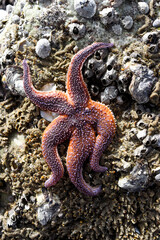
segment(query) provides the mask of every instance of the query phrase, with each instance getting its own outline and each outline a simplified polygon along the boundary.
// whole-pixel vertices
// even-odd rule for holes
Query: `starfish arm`
[[[84,107],[86,106],[90,98],[87,88],[87,87],[83,79],[82,72],[82,68],[83,64],[87,57],[88,57],[92,54],[97,50],[105,48],[109,48],[113,46],[113,44],[109,43],[93,43],[93,44],[81,50],[73,57],[69,66],[68,72],[67,75],[67,90],[71,100],[72,104],[76,105],[74,106],[79,106]]]
[[[44,132],[42,138],[42,150],[44,158],[50,167],[52,172],[52,174],[50,178],[45,182],[45,187],[49,187],[56,184],[60,179],[63,176],[64,170],[61,160],[58,153],[57,146],[59,144],[69,138],[73,130],[70,119],[68,116],[60,116],[55,119],[49,125]]]
[[[95,141],[95,135],[94,130],[89,124],[85,124],[82,128],[76,128],[72,134],[72,135],[69,146],[67,156],[67,168],[69,175],[70,178],[72,182],[77,188],[79,191],[85,194],[90,196],[94,196],[98,194],[100,192],[101,188],[100,186],[96,187],[92,187],[86,183],[84,179],[83,180],[82,170],[83,164],[84,162],[92,151]]]
[[[31,100],[31,101],[44,111],[48,110],[53,112],[57,112],[60,114],[69,114],[73,111],[73,107],[68,101],[68,99],[67,94],[61,91],[49,91],[47,92],[43,91],[39,91],[35,89],[33,85],[31,80],[29,67],[26,61],[26,60],[23,61],[24,77],[23,75],[24,81],[24,88],[27,95]]]
[[[103,104],[96,102],[92,101],[93,109],[92,109],[95,120],[97,119],[97,134],[96,141],[92,154],[90,158],[90,165],[93,170],[97,172],[103,172],[107,170],[107,168],[99,165],[99,163],[101,156],[103,152],[110,143],[115,133],[116,127],[116,125],[113,113],[112,112],[108,107]]]

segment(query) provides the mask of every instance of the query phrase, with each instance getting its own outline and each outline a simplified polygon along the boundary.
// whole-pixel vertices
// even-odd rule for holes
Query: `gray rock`
[[[133,18],[131,16],[127,16],[122,20],[122,24],[124,28],[124,29],[128,30],[132,28],[133,24]]]
[[[114,24],[112,27],[113,32],[117,35],[121,35],[122,33],[122,27],[118,24]]]
[[[116,87],[114,86],[109,86],[105,88],[104,92],[101,93],[101,102],[105,103],[106,104],[110,103],[110,101],[115,99],[117,97],[118,93],[118,91]]]
[[[54,194],[52,197],[46,196],[42,193],[40,194],[38,194],[37,198],[38,202],[37,200],[38,207],[37,212],[37,218],[41,225],[45,225],[52,220],[55,219],[58,214],[60,210],[60,205],[61,207],[60,201],[57,195]],[[47,194],[46,192],[45,194]]]
[[[11,19],[12,23],[14,23],[18,24],[20,20],[20,17],[17,15],[13,15],[12,17],[12,21]]]
[[[133,169],[128,176],[124,177],[123,176],[120,180],[119,178],[118,185],[119,187],[128,190],[130,192],[140,191],[146,188],[149,181],[149,173],[148,168],[146,164],[142,165],[141,164],[137,164]]]
[[[36,53],[39,57],[44,59],[45,58],[49,56],[51,51],[51,48],[50,43],[47,39],[43,38],[44,39],[41,39],[37,42],[36,47]]]
[[[130,70],[131,70],[133,74],[131,82],[129,88],[130,93],[133,99],[140,104],[147,103],[152,92],[153,87],[157,80],[157,79],[154,75],[153,71],[151,70],[146,66],[139,64],[132,64],[134,65],[130,66]]]
[[[94,0],[74,0],[74,8],[78,15],[80,15],[82,17],[87,18],[91,18],[95,15],[96,11],[96,4]]]
[[[153,27],[157,27],[156,28],[160,27],[160,18],[156,18],[158,19],[155,19],[153,23]]]
[[[149,5],[145,2],[138,2],[138,7],[139,11],[143,14],[147,14],[148,13],[150,9],[149,10]]]

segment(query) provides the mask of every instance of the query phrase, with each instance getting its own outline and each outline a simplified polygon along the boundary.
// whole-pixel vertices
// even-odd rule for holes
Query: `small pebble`
[[[37,42],[36,49],[36,54],[40,57],[44,59],[45,58],[49,56],[51,51],[51,48],[50,43],[47,39],[43,38],[45,39],[41,39]]]
[[[96,11],[96,4],[94,0],[74,0],[74,8],[78,15],[82,16],[80,17],[91,18],[95,15]]]
[[[0,9],[0,21],[2,21],[6,19],[7,19],[7,15],[8,15],[7,11],[6,11],[2,9]]]
[[[147,14],[149,11],[149,7],[147,3],[145,2],[138,2],[138,7],[139,11],[143,14]]]
[[[128,30],[132,28],[133,24],[133,18],[131,16],[127,16],[122,20],[122,24],[125,30],[126,28]]]
[[[121,35],[122,33],[122,27],[118,24],[116,24],[112,26],[112,28],[113,32],[117,35]]]
[[[18,24],[20,20],[20,17],[17,15],[13,15],[12,18],[12,23]]]
[[[13,9],[13,6],[9,4],[6,6],[6,10],[9,15],[12,11]]]
[[[154,20],[153,25],[153,27],[157,27],[156,28],[160,27],[160,18],[156,18],[158,19]]]

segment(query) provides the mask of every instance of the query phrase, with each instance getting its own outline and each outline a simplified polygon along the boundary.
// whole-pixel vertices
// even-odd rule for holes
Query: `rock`
[[[130,16],[125,16],[124,20],[123,18],[122,20],[122,24],[124,28],[124,29],[128,30],[132,28],[133,24],[133,18]]]
[[[113,32],[117,35],[121,35],[122,33],[122,27],[118,24],[114,24],[112,27]]]
[[[130,70],[131,70],[133,74],[131,82],[129,88],[130,93],[133,99],[140,104],[142,104],[146,103],[150,100],[150,96],[152,92],[153,87],[157,80],[157,79],[154,75],[153,71],[151,70],[146,66],[139,64],[134,64],[130,66]]]
[[[119,178],[118,185],[119,187],[128,190],[130,192],[140,191],[147,187],[147,185],[149,181],[149,173],[148,168],[146,164],[140,165],[142,164],[136,164],[136,165],[133,169],[128,176],[124,177],[123,176],[120,180]]]
[[[0,22],[1,22],[7,19],[8,14],[7,11],[6,11],[2,9],[0,9]]]
[[[155,19],[153,23],[153,27],[157,27],[156,28],[160,27],[160,18],[156,18],[158,19]]]
[[[147,145],[148,146],[141,145],[135,149],[134,152],[134,156],[137,158],[141,158],[147,155],[152,149],[152,147],[151,147]]]
[[[110,103],[110,101],[116,98],[118,94],[118,91],[116,87],[114,86],[109,86],[105,88],[104,93],[101,93],[101,102],[106,104]]]
[[[36,47],[36,53],[39,57],[44,59],[45,58],[49,56],[51,51],[51,48],[50,43],[47,39],[43,38],[44,39],[41,39],[37,42]]]
[[[60,208],[60,201],[58,197],[59,196],[53,195],[51,199],[45,198],[45,197],[43,193],[37,195],[38,206],[37,213],[37,218],[41,225],[45,225],[57,216],[59,212]]]
[[[150,10],[148,4],[145,2],[138,2],[138,7],[139,11],[143,14],[147,14],[149,11]]]
[[[96,4],[94,0],[74,0],[74,8],[78,15],[80,15],[82,17],[87,18],[91,18],[95,15],[96,11]]]

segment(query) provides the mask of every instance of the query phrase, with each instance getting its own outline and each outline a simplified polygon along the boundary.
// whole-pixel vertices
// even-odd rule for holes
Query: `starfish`
[[[101,190],[101,186],[92,187],[88,184],[85,181],[82,174],[83,164],[86,159],[89,158],[91,169],[97,172],[103,172],[107,170],[107,168],[99,165],[100,158],[104,150],[111,141],[115,133],[116,127],[115,119],[113,113],[108,107],[101,103],[91,100],[87,87],[83,79],[82,72],[82,66],[87,57],[88,57],[96,51],[100,49],[105,49],[114,46],[110,43],[100,43],[94,43],[81,50],[76,54],[73,57],[69,66],[67,77],[67,92],[59,91],[51,91],[45,92],[36,90],[33,85],[31,80],[29,67],[25,59],[23,62],[24,74],[24,87],[26,94],[34,104],[43,110],[47,110],[59,113],[59,116],[50,123],[44,132],[42,138],[42,150],[44,158],[51,169],[52,173],[50,177],[45,183],[45,187],[49,187],[55,185],[60,179],[63,176],[64,170],[60,157],[58,153],[57,146],[66,140],[70,138],[66,159],[66,165],[71,182],[75,185],[80,192],[90,196],[96,196]]]

